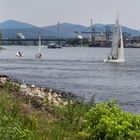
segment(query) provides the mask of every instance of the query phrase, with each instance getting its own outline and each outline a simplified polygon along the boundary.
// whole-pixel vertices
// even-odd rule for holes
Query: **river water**
[[[118,64],[104,63],[103,61],[110,51],[110,48],[84,48],[80,47],[72,48],[52,49],[48,49],[45,47],[42,48],[43,56],[42,60],[35,59],[35,55],[37,51],[37,47],[29,46],[31,47],[19,46],[2,46],[7,49],[0,51],[0,74],[7,74],[12,78],[16,79],[25,83],[46,87],[57,89],[72,93],[79,97],[81,97],[88,101],[94,94],[96,102],[103,101],[108,101],[113,98],[117,99],[123,109],[136,113],[140,113],[140,49],[135,49],[129,48],[125,49],[126,63],[122,64]],[[16,56],[16,52],[20,50],[24,52],[24,57],[20,58]]]

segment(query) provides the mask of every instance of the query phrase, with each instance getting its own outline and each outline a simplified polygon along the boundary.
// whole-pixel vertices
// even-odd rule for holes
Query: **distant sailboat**
[[[38,49],[38,53],[36,54],[36,58],[41,58],[42,57],[41,50],[41,46],[42,48],[41,43],[41,36],[39,36],[39,40]]]
[[[108,54],[108,58],[104,60],[104,62],[109,63],[121,63],[125,62],[124,53],[124,48],[123,39],[121,27],[119,24],[119,14],[116,20],[114,30],[112,43],[111,52],[109,56]]]
[[[23,57],[24,56],[23,52],[18,51],[16,54],[17,57]]]

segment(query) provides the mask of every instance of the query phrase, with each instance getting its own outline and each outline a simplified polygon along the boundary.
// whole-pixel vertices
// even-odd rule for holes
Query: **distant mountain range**
[[[26,38],[37,38],[40,34],[43,37],[48,37],[48,38],[52,37],[56,38],[57,36],[57,24],[55,25],[48,26],[44,27],[40,27],[36,26],[30,24],[17,21],[13,20],[10,20],[0,23],[0,31],[1,31],[4,38],[14,38],[16,37],[18,33],[22,33]],[[60,37],[69,38],[76,37],[77,35],[78,34],[74,33],[75,31],[80,32],[86,32],[91,31],[91,27],[89,27],[81,25],[74,24],[68,23],[61,23],[60,26]],[[108,25],[102,24],[95,24],[96,30],[96,32],[105,32],[106,30],[106,26],[108,26],[112,32],[113,28],[113,24],[106,24]],[[131,29],[127,27],[123,26],[122,29],[122,31],[132,35],[133,36],[140,36],[140,31],[138,30]],[[87,34],[83,34],[83,36],[87,36]]]

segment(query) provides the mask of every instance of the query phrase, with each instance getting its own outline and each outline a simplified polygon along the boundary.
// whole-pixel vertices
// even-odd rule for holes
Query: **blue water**
[[[0,51],[0,74],[6,74],[13,78],[25,83],[38,85],[40,86],[53,88],[66,91],[71,92],[77,96],[89,100],[94,94],[96,102],[103,101],[108,101],[113,98],[116,98],[119,102],[122,108],[126,110],[131,112],[140,113],[140,49],[136,49],[128,48],[130,49],[125,49],[126,63],[122,64],[112,64],[103,62],[104,59],[111,50],[108,48],[79,48],[81,47],[73,48],[52,49],[42,48],[43,56],[42,60],[35,59],[35,55],[37,51],[37,47],[29,46],[31,47],[19,46],[5,46],[6,50]],[[16,57],[16,53],[19,49],[24,52],[24,57],[20,58]]]

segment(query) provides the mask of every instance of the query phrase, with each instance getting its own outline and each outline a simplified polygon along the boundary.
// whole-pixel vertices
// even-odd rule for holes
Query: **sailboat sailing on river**
[[[42,45],[41,44],[41,36],[39,36],[39,40],[38,49],[38,53],[36,54],[36,58],[41,58],[42,57],[41,50]]]
[[[108,56],[108,58],[104,60],[104,62],[109,63],[121,63],[125,62],[124,53],[124,48],[123,39],[121,27],[119,24],[119,13],[115,22],[115,25],[113,35],[112,43],[111,52]]]

